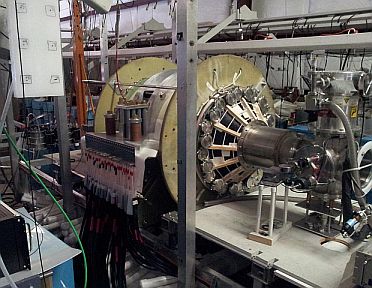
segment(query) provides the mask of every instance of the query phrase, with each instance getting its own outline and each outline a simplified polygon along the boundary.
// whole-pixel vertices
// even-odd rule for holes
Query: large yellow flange
[[[236,82],[236,85],[244,87],[261,85],[260,83],[265,83],[264,78],[258,68],[252,63],[240,57],[231,55],[221,55],[209,58],[198,65],[197,72],[197,107],[198,111],[209,98],[212,92],[208,87],[207,83],[216,84],[220,87],[226,86],[232,82],[233,76],[241,70],[241,75]],[[164,119],[160,145],[163,172],[170,192],[173,198],[177,201],[178,182],[177,149],[177,96],[176,92],[170,102]],[[265,97],[270,108],[269,112],[274,112],[272,94],[267,84],[260,94]],[[203,188],[200,182],[197,185],[197,194]],[[195,122],[197,117],[197,111],[195,111]]]

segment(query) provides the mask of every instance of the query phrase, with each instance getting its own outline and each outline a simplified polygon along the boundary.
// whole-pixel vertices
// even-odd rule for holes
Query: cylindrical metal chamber
[[[197,92],[197,110],[195,116],[198,132],[198,139],[204,139],[205,131],[211,133],[212,146],[204,149],[205,159],[200,161],[196,154],[197,167],[207,172],[212,169],[215,176],[211,178],[204,174],[197,177],[197,196],[200,200],[200,192],[207,190],[217,196],[221,191],[213,192],[213,188],[226,192],[237,193],[243,189],[242,182],[246,186],[247,178],[255,172],[250,168],[248,172],[237,160],[236,149],[240,134],[251,120],[260,119],[272,124],[273,102],[270,89],[260,71],[250,62],[240,57],[229,55],[222,55],[208,58],[198,65]],[[169,67],[160,73],[154,73],[149,79],[143,79],[138,83],[126,89],[126,101],[147,101],[146,118],[143,122],[145,133],[141,146],[147,147],[158,150],[165,181],[173,198],[177,200],[178,188],[177,139],[177,72],[170,66],[162,63],[163,67]],[[111,82],[104,89],[106,97],[102,98],[99,106],[103,107],[110,106],[112,101],[116,103],[120,93]],[[211,124],[201,122],[210,121],[210,109],[217,107],[222,119],[217,119]],[[120,83],[130,82],[129,75],[120,73],[119,78]],[[113,101],[110,95],[114,92],[116,96]],[[250,183],[256,183],[257,174]],[[211,183],[206,183],[204,179],[211,179]],[[129,71],[124,66],[121,71]],[[142,65],[147,61],[141,60]],[[149,65],[153,65],[150,60]],[[198,147],[202,144],[198,142]]]
[[[280,164],[287,163],[293,156],[296,150],[298,143],[298,139],[294,133],[287,130],[270,127],[263,125],[260,123],[251,123],[242,134],[238,143],[238,154],[240,162],[247,168],[269,168],[275,166],[279,166]]]

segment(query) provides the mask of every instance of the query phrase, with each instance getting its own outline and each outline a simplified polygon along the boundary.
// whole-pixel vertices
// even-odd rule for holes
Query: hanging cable
[[[71,227],[72,231],[76,238],[81,250],[83,258],[84,266],[84,288],[87,288],[88,270],[85,251],[81,241],[78,233],[71,220],[65,211],[62,207],[58,202],[52,193],[45,184],[39,176],[32,168],[28,161],[17,147],[13,140],[10,136],[7,130],[4,127],[4,131],[7,138],[11,146],[17,153],[20,158],[23,160],[30,171],[33,177],[37,178],[36,179],[51,198],[55,204],[61,212]]]

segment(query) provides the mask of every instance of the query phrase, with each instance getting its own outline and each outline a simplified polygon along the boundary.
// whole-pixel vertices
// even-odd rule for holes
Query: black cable
[[[18,12],[16,0],[14,0],[14,2],[16,9],[15,13],[16,19],[17,34],[18,42],[18,46],[20,61],[21,78],[22,88],[22,92],[24,108],[25,109],[26,105],[25,92],[25,87],[23,79],[23,70],[22,55],[20,43],[19,21],[18,16]],[[32,204],[35,228],[37,225],[36,216],[35,212],[35,208],[34,195],[32,187],[31,174],[32,170],[31,169],[31,162],[30,157],[28,158],[29,164],[29,176],[28,174],[29,189],[31,193]],[[36,233],[36,235],[38,246],[38,251],[42,274],[43,280],[45,287],[47,287],[44,268],[41,252],[40,245],[40,241],[38,233]],[[28,134],[26,131],[26,135],[28,144],[30,139]],[[24,110],[24,116],[26,116],[26,111]],[[30,156],[29,150],[28,148],[28,156]],[[26,130],[28,129],[27,125],[27,121],[26,124]]]
[[[284,89],[284,83],[285,69],[285,54],[283,55],[282,68],[282,86],[281,84],[283,91]]]
[[[366,50],[364,47],[363,52],[363,54],[361,60],[361,64],[360,64],[362,72],[363,70],[364,72],[364,67],[363,67],[365,55]]]
[[[7,67],[2,63],[0,63],[0,64],[4,69],[6,72],[10,72],[8,67]],[[9,80],[9,75],[8,78]]]
[[[292,69],[291,83],[291,87],[293,87],[294,76],[295,72],[296,64],[296,55],[294,55],[294,58],[292,63],[293,71]]]
[[[339,58],[340,56],[339,69],[342,70],[343,57],[343,53],[341,51]]]
[[[300,51],[299,58],[300,56],[299,61],[299,66],[300,74],[299,72],[300,77],[299,81],[301,82],[299,82],[300,94],[302,91],[302,80],[303,82],[301,75],[302,77],[302,51]]]
[[[326,70],[328,62],[328,56],[329,52],[327,50],[326,55],[324,69],[325,70]]]
[[[289,67],[291,59],[290,60],[290,55],[287,55],[288,57],[287,65],[286,70],[286,87],[289,87]]]
[[[351,49],[349,49],[348,48],[347,53],[344,60],[341,70],[344,71],[346,64],[351,52]]]
[[[1,31],[0,32],[0,33],[4,38],[9,39],[9,37]]]
[[[360,148],[362,144],[363,135],[364,133],[365,117],[365,111],[366,101],[363,97],[362,102],[362,116],[361,133],[359,143]]]
[[[269,52],[266,57],[266,75],[265,80],[266,78],[266,83],[268,83],[269,72],[271,60],[271,53]]]

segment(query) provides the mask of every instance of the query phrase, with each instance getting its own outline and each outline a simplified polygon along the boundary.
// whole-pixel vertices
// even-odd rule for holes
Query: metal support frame
[[[243,6],[228,17],[201,37],[198,41],[198,43],[205,43],[215,36],[216,35],[233,22],[237,20],[241,21],[242,20],[246,20],[257,19],[257,13],[253,11],[250,10],[247,6]]]
[[[284,203],[283,222],[283,225],[286,225],[288,221],[288,207],[289,191],[289,187],[287,186],[285,186],[285,190]]]
[[[363,33],[328,36],[317,36],[280,39],[240,41],[222,42],[202,43],[198,44],[198,51],[199,55],[208,54],[208,55],[221,54],[240,54],[257,53],[295,51],[311,51],[323,49],[332,50],[337,50],[365,48],[372,48],[372,32],[367,32]],[[154,56],[167,56],[172,54],[172,45],[164,45],[166,46],[146,47],[142,48],[118,49],[118,57],[122,59],[125,58]],[[85,56],[91,58],[100,58],[101,51],[86,51]],[[73,56],[73,52],[63,52],[63,57],[70,58]],[[109,57],[115,57],[115,51],[109,51]]]
[[[196,164],[195,160],[196,150],[196,122],[195,113],[197,109],[196,103],[197,97],[196,80],[197,82],[197,49],[196,45],[197,41],[197,14],[198,0],[180,0],[177,5],[177,64],[177,84],[178,88],[177,99],[177,133],[178,139],[177,143],[178,151],[178,287],[192,288],[195,287],[195,221],[196,199]]]
[[[10,86],[7,94],[6,97],[3,109],[0,120],[0,129],[1,133],[0,134],[2,133],[10,108],[12,103],[12,98],[14,90],[13,84],[10,84]]]
[[[100,34],[100,38],[101,58],[101,80],[105,82],[109,80],[109,69],[108,48],[108,39],[107,20],[106,15],[102,15],[101,18],[101,23],[100,27],[101,29]]]
[[[152,19],[145,23],[144,23],[137,29],[131,33],[124,37],[119,40],[117,45],[117,49],[124,48],[127,43],[136,38],[141,34],[147,32],[163,31],[165,28],[164,24],[159,22],[154,19]],[[116,50],[116,44],[109,49],[112,50]]]
[[[16,141],[15,132],[15,128],[13,112],[12,99],[14,88],[13,84],[11,83],[8,90],[4,104],[4,105],[0,120],[0,134],[2,134],[5,123],[7,123],[7,129],[10,136],[15,143]],[[10,160],[11,164],[11,170],[13,177],[13,187],[15,188],[16,198],[19,199],[20,197],[20,191],[18,167],[19,159],[18,155],[14,149],[9,149]]]
[[[274,222],[275,217],[276,199],[277,187],[271,187],[271,200],[270,207],[269,224],[269,237],[271,237],[273,236]]]
[[[87,121],[87,109],[85,89],[85,84],[81,81],[86,79],[85,75],[84,60],[83,34],[81,26],[81,15],[80,2],[77,0],[73,0],[72,4],[73,16],[73,60],[74,74],[74,85],[76,96],[77,109],[78,123],[81,129]]]
[[[11,171],[13,179],[13,185],[14,189],[15,197],[16,200],[20,200],[22,196],[22,192],[20,188],[19,162],[19,157],[16,151],[10,147],[9,150],[10,159],[11,167]],[[13,108],[12,101],[10,101],[10,104],[6,119],[7,127],[8,132],[10,136],[15,143],[17,142],[16,137],[15,126],[14,121]]]
[[[288,212],[289,192],[289,188],[285,186],[284,204],[284,208],[283,219],[281,227],[276,227],[275,224],[279,219],[275,220],[276,206],[277,198],[278,186],[274,186],[270,187],[270,202],[269,215],[268,220],[261,224],[263,205],[263,195],[264,185],[260,184],[258,187],[258,194],[256,224],[255,230],[248,234],[248,239],[271,246],[272,246],[274,242],[278,240],[281,234],[285,233],[292,225],[292,223],[288,221]],[[261,228],[264,226],[268,226],[267,231],[263,228]]]
[[[262,210],[263,194],[263,190],[264,186],[263,185],[259,185],[258,190],[259,196],[258,194],[257,211],[257,218],[256,229],[256,233],[258,233],[260,232],[261,218]]]
[[[69,143],[70,143],[68,126],[67,117],[67,113],[66,100],[65,96],[54,97],[55,109],[55,115],[58,125],[57,124],[58,142],[59,151],[60,167],[60,175],[63,194],[63,203],[64,209],[69,216],[73,216],[73,203],[74,199],[73,196],[71,170]]]
[[[172,23],[172,62],[176,63],[177,61],[177,12],[176,14],[177,8],[177,2],[174,0],[174,2],[170,5],[173,5],[173,10],[171,11]]]
[[[285,52],[283,51],[311,51],[323,49],[332,50],[343,49],[372,48],[372,32],[365,32],[367,33],[349,34],[326,36],[317,36],[280,39],[264,40],[237,41],[229,42],[217,42],[201,44],[198,45],[198,49],[199,53],[212,54],[218,54],[231,53],[235,54],[246,53]]]

